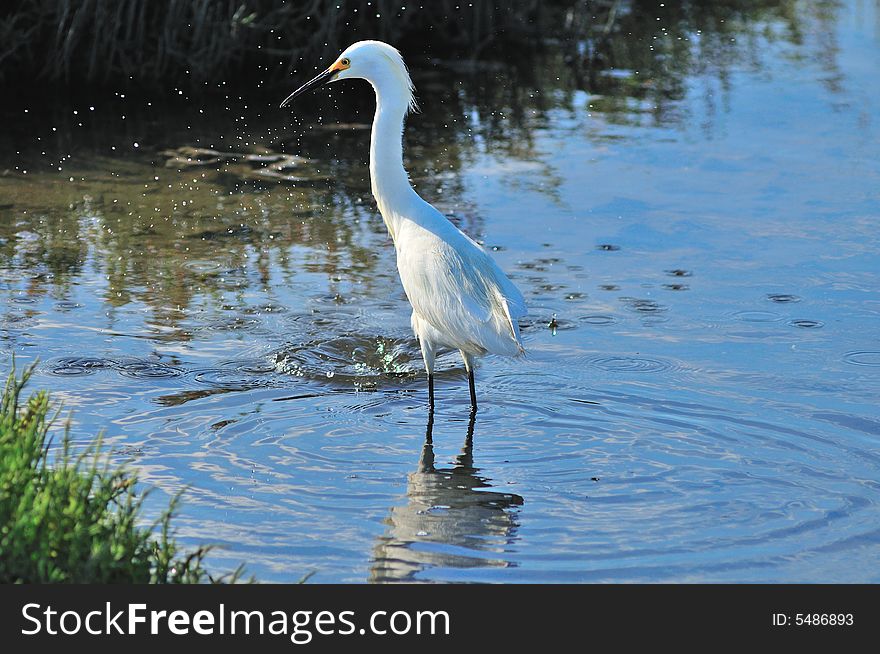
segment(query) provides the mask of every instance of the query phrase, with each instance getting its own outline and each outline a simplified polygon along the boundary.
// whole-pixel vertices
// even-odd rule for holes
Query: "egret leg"
[[[477,412],[477,402],[475,389],[474,366],[474,360],[472,356],[463,351],[460,351],[468,374],[468,379],[471,403],[471,412]]]
[[[436,355],[436,350],[433,344],[429,342],[425,339],[420,337],[420,346],[428,379],[429,405],[429,411],[433,413],[434,407],[434,366]]]
[[[470,370],[468,373],[469,388],[471,401],[471,410],[474,414],[477,410],[477,402],[475,388],[475,384],[474,371]]]

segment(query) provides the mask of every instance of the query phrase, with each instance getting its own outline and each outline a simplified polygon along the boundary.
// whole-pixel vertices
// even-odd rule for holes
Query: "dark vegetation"
[[[306,62],[319,61],[358,39],[375,38],[398,43],[442,44],[446,55],[451,51],[475,55],[499,38],[518,40],[539,34],[550,14],[576,2],[527,0],[513,3],[474,2],[472,6],[452,0],[410,3],[403,0],[195,0],[184,2],[173,0],[13,0],[0,7],[0,73],[8,81],[14,77],[69,83],[123,84],[133,79],[148,85],[178,84],[185,87],[196,87],[222,80],[256,77],[270,83]]]
[[[722,48],[751,21],[768,10],[793,21],[794,0],[690,0],[662,3],[652,0],[519,0],[514,2],[439,0],[412,2],[405,0],[72,0],[10,0],[0,5],[0,84],[29,82],[67,86],[111,86],[115,88],[209,90],[275,86],[295,71],[307,72],[357,39],[376,38],[391,42],[404,51],[409,62],[421,66],[431,59],[492,60],[512,65],[549,45],[567,42],[567,64],[591,87],[601,82],[596,73],[609,67],[654,69],[673,59],[669,50],[685,51],[691,44],[676,37],[687,30],[701,30],[708,48]],[[825,0],[817,5],[833,5],[832,0]]]

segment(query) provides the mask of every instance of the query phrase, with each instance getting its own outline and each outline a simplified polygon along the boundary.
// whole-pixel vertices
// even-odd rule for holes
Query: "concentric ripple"
[[[263,358],[251,358],[221,362],[218,366],[193,371],[193,379],[198,383],[225,389],[234,389],[243,390],[280,385],[281,381],[274,362],[270,356]]]
[[[586,360],[588,364],[608,372],[621,373],[660,373],[678,369],[678,365],[666,360],[648,357],[623,355],[616,355],[612,356],[598,356]]]
[[[552,331],[562,331],[575,329],[577,325],[576,321],[558,317],[554,314],[545,318],[530,315],[523,318],[518,321],[518,325],[522,333],[534,333],[543,331],[549,329]]]
[[[183,369],[161,363],[144,360],[124,360],[119,362],[114,367],[121,374],[128,377],[152,379],[170,378],[182,376],[184,373]]]
[[[734,313],[732,317],[739,321],[755,323],[765,323],[776,322],[782,320],[783,316],[774,312],[757,310],[747,310]]]
[[[579,321],[586,324],[599,326],[604,325],[608,325],[616,323],[617,321],[613,316],[597,314],[580,317]]]
[[[876,367],[880,367],[880,351],[869,351],[857,351],[849,352],[842,358],[846,363],[859,366]]]
[[[220,318],[201,324],[199,328],[208,331],[252,331],[256,329],[261,325],[261,321],[255,317],[241,315],[232,317]]]
[[[664,312],[668,310],[667,306],[663,305],[652,299],[629,297],[620,297],[619,300],[625,304],[629,310],[643,314],[654,314]]]
[[[154,379],[178,377],[185,373],[182,369],[159,362],[145,359],[126,358],[116,359],[82,356],[83,357],[73,356],[53,359],[44,365],[49,374],[57,376],[67,376],[90,375],[103,370],[111,370],[128,377],[137,378]]]
[[[116,368],[117,364],[114,360],[93,357],[62,357],[47,362],[46,369],[49,374],[60,376],[90,375],[100,370]]]
[[[799,296],[791,294],[769,294],[765,297],[769,300],[776,303],[796,303],[801,301],[801,298]]]

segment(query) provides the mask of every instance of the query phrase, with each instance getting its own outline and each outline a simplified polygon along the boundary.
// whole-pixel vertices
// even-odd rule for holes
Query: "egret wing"
[[[482,248],[462,234],[462,238],[453,243],[437,238],[422,239],[421,246],[398,250],[398,265],[404,288],[413,307],[418,314],[449,339],[449,345],[477,351],[496,351],[503,353],[522,351],[516,319],[526,313],[525,303],[521,294]]]

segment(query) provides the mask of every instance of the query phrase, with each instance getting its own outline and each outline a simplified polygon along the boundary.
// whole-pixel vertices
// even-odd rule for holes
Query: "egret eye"
[[[349,66],[350,64],[350,59],[346,58],[342,58],[340,62],[343,66]]]

